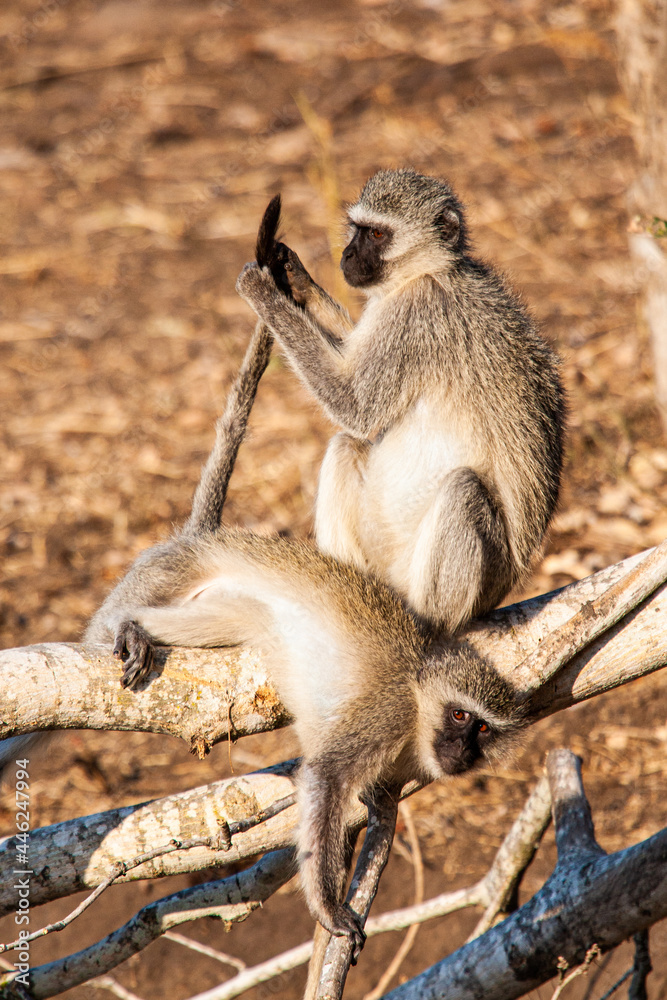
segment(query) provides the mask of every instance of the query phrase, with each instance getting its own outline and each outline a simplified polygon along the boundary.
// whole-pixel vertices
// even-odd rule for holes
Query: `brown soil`
[[[657,542],[667,535],[667,449],[653,402],[649,350],[637,309],[637,282],[627,252],[626,192],[636,173],[630,132],[633,113],[619,92],[610,3],[551,4],[522,0],[309,3],[163,0],[5,0],[0,13],[2,137],[0,141],[0,343],[3,422],[0,440],[0,641],[6,646],[73,639],[131,558],[183,519],[212,437],[213,423],[248,338],[253,316],[233,292],[236,274],[251,255],[257,222],[270,194],[283,191],[286,236],[325,285],[337,287],[330,249],[339,239],[337,201],[352,198],[363,179],[378,167],[405,164],[449,178],[468,206],[478,251],[507,271],[562,354],[571,407],[565,496],[546,553],[526,592],[550,590]],[[426,864],[426,894],[469,883],[481,875],[535,780],[548,747],[566,745],[580,754],[600,841],[611,852],[664,827],[667,730],[663,676],[659,674],[535,726],[513,769],[428,788],[411,802]],[[56,737],[32,759],[32,819],[37,826],[204,783],[228,773],[227,750],[220,746],[201,764],[171,739],[133,734],[70,733]],[[317,469],[331,427],[277,356],[266,373],[232,485],[228,518],[257,530],[308,534]],[[219,923],[200,921],[185,932],[252,963],[308,938],[311,926],[301,898],[289,889],[222,940]],[[144,999],[178,1000],[212,986],[232,971],[163,940],[117,970],[117,979]],[[147,901],[178,886],[153,883],[113,890],[73,928],[34,947],[35,963],[75,950],[117,926]],[[460,943],[475,923],[472,913],[423,926],[398,978],[412,976]],[[294,753],[294,738],[287,732],[245,741],[233,750],[237,772]],[[358,998],[375,983],[401,936],[388,935],[369,943],[345,995]],[[412,901],[413,875],[407,853],[395,851],[374,911]],[[650,998],[667,996],[667,927],[654,929]],[[524,897],[535,891],[554,864],[553,836],[549,833],[524,883]],[[600,997],[630,963],[627,945],[605,965],[590,995]],[[303,974],[297,971],[248,995],[298,997]],[[12,832],[13,776],[10,772],[0,802],[3,829]],[[46,907],[33,923],[69,911],[68,900]],[[103,995],[90,986],[67,994],[82,1000]],[[566,993],[582,997],[591,983],[579,978]],[[0,928],[6,941],[15,929],[8,918]]]

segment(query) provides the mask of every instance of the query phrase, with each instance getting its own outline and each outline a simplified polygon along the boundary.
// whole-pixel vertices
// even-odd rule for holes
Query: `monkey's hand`
[[[113,652],[114,656],[121,659],[124,664],[123,673],[121,679],[121,687],[135,689],[138,685],[150,672],[153,663],[154,649],[151,637],[137,622],[129,620],[121,623],[117,630]]]
[[[239,295],[263,318],[265,313],[269,313],[274,305],[285,297],[278,287],[268,267],[260,267],[254,260],[244,266],[236,282],[236,289]]]
[[[293,298],[296,303],[303,306],[307,305],[313,291],[317,286],[295,252],[287,247],[287,258],[284,265],[286,279]]]
[[[360,917],[349,908],[348,904],[342,904],[335,909],[330,922],[326,929],[336,936],[349,936],[351,940],[353,949],[352,953],[351,964],[355,966],[366,941],[366,935],[363,929]]]

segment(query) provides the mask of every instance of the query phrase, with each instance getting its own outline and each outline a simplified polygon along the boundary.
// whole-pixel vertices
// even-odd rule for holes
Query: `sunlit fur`
[[[366,280],[372,264],[372,239],[364,241],[363,276],[367,303],[356,326],[307,273],[292,250],[290,268],[300,292],[296,303],[282,295],[269,272],[248,264],[237,281],[237,289],[273,331],[293,367],[342,431],[332,439],[322,464],[315,511],[316,540],[321,549],[387,581],[422,618],[452,634],[469,619],[494,607],[527,573],[556,506],[560,480],[564,403],[556,356],[535,329],[522,304],[495,271],[471,255],[462,206],[447,183],[409,170],[381,171],[366,183],[356,204],[348,210],[352,235],[362,226],[379,229],[376,282]]]
[[[494,757],[522,726],[511,688],[471,652],[444,647],[434,657],[429,637],[388,586],[299,542],[222,528],[214,532],[186,532],[142,554],[93,618],[86,633],[87,641],[109,642],[126,633],[128,619],[148,632],[153,642],[185,646],[251,645],[260,651],[282,699],[294,718],[304,757],[297,784],[301,818],[297,838],[302,881],[310,911],[330,932],[352,934],[359,949],[364,940],[349,911],[340,905],[349,859],[348,819],[359,798],[379,783],[398,788],[411,779],[429,780],[442,774],[432,749],[448,704],[479,714],[493,729],[485,755]],[[150,666],[133,681],[139,684]]]

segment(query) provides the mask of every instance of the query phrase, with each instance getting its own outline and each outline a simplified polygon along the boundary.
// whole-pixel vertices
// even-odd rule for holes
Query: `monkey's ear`
[[[445,205],[438,217],[438,226],[443,242],[449,245],[458,246],[462,234],[463,222],[460,212],[451,205]]]

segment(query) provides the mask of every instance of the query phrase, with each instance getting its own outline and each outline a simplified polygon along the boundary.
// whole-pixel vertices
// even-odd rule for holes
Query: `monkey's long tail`
[[[229,483],[240,446],[244,438],[259,382],[269,362],[273,341],[269,328],[261,321],[257,324],[237,377],[230,391],[224,412],[216,424],[216,440],[203,471],[193,501],[191,514],[184,527],[184,532],[202,533],[213,532],[220,526]],[[271,198],[260,223],[256,244],[256,259],[260,267],[270,264],[275,254],[275,247],[281,212],[281,198],[279,194]]]
[[[262,321],[258,322],[242,363],[239,373],[229,393],[224,413],[216,422],[216,440],[202,473],[193,501],[191,514],[184,527],[184,533],[193,532],[197,534],[215,531],[220,525],[229,482],[240,446],[244,438],[250,413],[256,394],[259,382],[269,362],[273,341],[272,335],[268,327]]]

